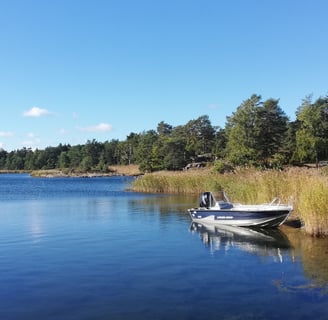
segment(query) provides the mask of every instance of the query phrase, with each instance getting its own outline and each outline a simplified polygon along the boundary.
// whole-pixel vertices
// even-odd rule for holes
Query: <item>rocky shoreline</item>
[[[64,173],[60,171],[52,172],[44,171],[46,172],[33,172],[33,171],[29,174],[33,177],[52,178],[90,178],[105,177],[118,176],[122,176],[125,174],[120,174],[115,172],[113,173]]]
[[[138,176],[142,174],[140,172],[136,172],[123,170],[115,170],[104,173],[102,172],[78,172],[72,171],[52,170],[39,170],[35,171],[32,171],[28,173],[33,177],[52,178],[94,178],[103,177],[124,176]]]
[[[53,169],[31,170],[0,170],[0,174],[21,174],[23,173],[28,174],[32,177],[53,178],[72,178],[76,177],[81,178],[94,178],[101,177],[124,176],[139,176],[143,174],[139,169],[139,167],[135,165],[118,165],[114,166],[110,166],[106,172],[95,171],[85,172],[74,169]]]

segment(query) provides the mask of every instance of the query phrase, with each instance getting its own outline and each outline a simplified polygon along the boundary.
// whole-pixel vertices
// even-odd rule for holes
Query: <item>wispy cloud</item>
[[[24,112],[23,115],[23,116],[28,117],[39,117],[49,115],[53,114],[52,113],[46,109],[40,108],[35,106],[30,109]]]
[[[74,112],[72,114],[72,118],[74,119],[78,119],[79,117],[78,113]]]
[[[112,126],[109,124],[103,123],[98,124],[93,126],[82,127],[78,127],[78,128],[80,131],[89,132],[108,132],[112,130]]]
[[[24,141],[22,141],[22,145],[25,147],[35,149],[40,144],[41,140],[38,136],[31,132],[27,134],[27,139]]]
[[[9,131],[0,131],[0,137],[10,137],[14,136],[14,133]]]
[[[65,135],[69,133],[70,132],[66,129],[64,128],[60,128],[62,129],[59,129],[58,133],[61,135]]]
[[[211,103],[213,104],[209,104],[208,107],[210,109],[214,110],[219,109],[219,106],[217,104]]]

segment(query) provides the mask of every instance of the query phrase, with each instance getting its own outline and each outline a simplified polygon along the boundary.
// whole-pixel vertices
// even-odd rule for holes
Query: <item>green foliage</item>
[[[285,142],[288,125],[288,120],[284,113],[278,104],[279,100],[269,99],[263,102],[261,100],[261,96],[256,95],[252,95],[249,99],[243,102],[232,116],[228,118],[226,129],[227,141],[227,146],[226,151],[227,159],[231,161],[234,165],[253,165],[257,163],[265,162],[282,149],[283,143]]]
[[[257,127],[256,142],[256,148],[258,152],[260,158],[264,159],[269,158],[278,153],[282,148],[285,141],[288,127],[288,119],[285,114],[279,106],[279,100],[269,99],[264,102],[262,107],[258,108],[256,116]]]
[[[312,96],[309,96],[304,99],[302,104],[297,111],[296,116],[297,114],[298,129],[296,133],[296,146],[294,154],[294,157],[301,162],[314,161],[317,163],[321,159],[327,159],[328,155],[328,97],[323,98],[319,98],[316,102],[312,103]]]
[[[233,171],[233,167],[222,160],[215,160],[214,163],[213,168],[213,172],[222,174],[226,172],[230,172]]]
[[[242,103],[232,115],[233,116],[227,118],[226,132],[227,136],[227,146],[226,151],[228,160],[235,165],[248,165],[257,160],[256,147],[256,117],[257,109],[261,103],[260,100],[262,96],[252,95],[251,97]]]
[[[136,150],[136,158],[138,163],[140,167],[140,170],[144,172],[152,172],[154,164],[153,163],[154,155],[153,146],[157,140],[157,134],[154,130],[150,130],[140,135],[138,146]]]
[[[201,154],[205,154],[212,151],[213,142],[215,134],[215,130],[212,126],[208,116],[204,115],[195,120],[192,120],[187,123],[185,127],[187,140],[186,146],[186,150],[187,150],[194,156]]]
[[[271,159],[270,164],[271,168],[276,169],[282,169],[284,164],[286,163],[286,159],[285,155],[280,153],[275,153]]]

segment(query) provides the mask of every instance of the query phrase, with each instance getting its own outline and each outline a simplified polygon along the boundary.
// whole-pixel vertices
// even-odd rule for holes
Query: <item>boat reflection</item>
[[[199,234],[202,241],[205,245],[207,247],[213,252],[222,250],[225,251],[235,248],[245,251],[245,252],[262,256],[273,256],[278,262],[282,262],[284,253],[288,253],[293,249],[287,237],[279,228],[271,229],[259,229],[231,226],[209,226],[193,222],[190,226],[190,231]]]

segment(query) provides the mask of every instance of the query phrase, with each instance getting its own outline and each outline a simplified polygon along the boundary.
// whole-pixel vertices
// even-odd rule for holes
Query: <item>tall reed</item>
[[[302,186],[302,192],[299,196],[298,203],[298,211],[299,215],[304,222],[306,231],[311,234],[315,236],[328,236],[328,185],[327,180],[320,179],[316,179],[312,178],[307,180]]]
[[[198,194],[204,191],[212,191],[225,190],[232,201],[246,203],[258,203],[269,202],[275,197],[279,197],[283,203],[289,203],[292,197],[294,209],[293,215],[297,216],[303,221],[305,231],[310,234],[316,236],[328,236],[328,178],[317,170],[308,170],[293,168],[281,172],[277,171],[260,171],[253,169],[244,169],[238,170],[234,173],[222,174],[215,173],[208,169],[186,172],[159,172],[145,175],[135,180],[132,186],[133,190],[141,192],[151,192],[185,194]]]

